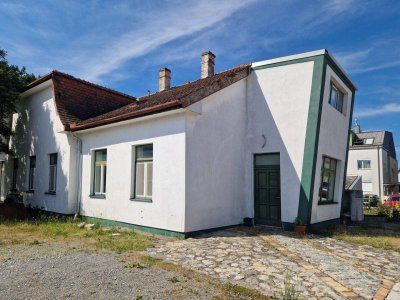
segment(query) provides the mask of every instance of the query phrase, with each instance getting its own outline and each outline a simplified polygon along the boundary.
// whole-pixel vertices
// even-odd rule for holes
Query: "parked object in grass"
[[[380,200],[378,195],[372,194],[366,194],[364,195],[363,196],[363,205],[366,206],[376,207],[378,204]]]

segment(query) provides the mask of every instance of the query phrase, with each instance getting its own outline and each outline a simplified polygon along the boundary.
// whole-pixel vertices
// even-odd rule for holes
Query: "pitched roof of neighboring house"
[[[393,136],[392,132],[386,131],[364,131],[366,132],[355,133],[356,140],[350,148],[354,149],[359,148],[376,147],[380,146],[387,150],[389,155],[396,159],[396,154]],[[365,140],[366,139],[373,139],[372,144],[367,144],[360,142]],[[359,143],[356,142],[359,141]]]
[[[131,103],[136,102],[136,98],[86,81],[58,71],[53,71],[34,81],[25,88],[26,91],[50,79],[53,81],[54,89],[54,96],[57,110],[64,128],[68,128],[70,123],[75,122],[83,121],[116,109]]]
[[[74,131],[82,130],[131,119],[143,116],[180,108],[186,107],[248,76],[250,69],[250,64],[244,64],[212,76],[187,83],[159,92],[149,95],[141,97],[135,102],[97,116],[84,120],[79,120],[70,124],[69,130]]]
[[[346,176],[345,189],[348,190],[356,179],[357,179],[358,176],[356,174],[355,176],[349,175],[351,176]]]

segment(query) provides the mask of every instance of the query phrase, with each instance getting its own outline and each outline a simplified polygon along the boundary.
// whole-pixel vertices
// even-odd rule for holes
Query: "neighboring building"
[[[119,93],[55,71],[33,82],[23,94],[24,101],[14,119],[13,125],[16,133],[10,143],[15,152],[16,157],[8,157],[6,164],[6,190],[26,191],[28,204],[47,210],[67,214],[79,213],[85,216],[131,224],[138,228],[176,235],[180,235],[202,230],[239,224],[246,218],[254,218],[255,223],[291,227],[297,216],[314,228],[339,221],[345,178],[345,167],[355,90],[355,86],[325,49],[312,52],[243,65],[214,75],[214,56],[210,51],[202,54],[201,79],[174,87],[170,86],[171,71],[165,68],[160,70],[159,92],[138,98]]]
[[[396,159],[396,154],[392,132],[386,131],[361,131],[357,121],[350,139],[347,173],[349,175],[358,175],[362,176],[363,194],[376,194],[382,199],[391,194],[397,192],[399,188],[398,171],[398,163]]]

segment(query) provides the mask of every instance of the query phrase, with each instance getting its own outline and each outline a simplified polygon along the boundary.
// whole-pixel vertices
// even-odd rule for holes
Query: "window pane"
[[[57,163],[57,153],[53,154],[50,154],[50,165],[56,165]]]
[[[371,167],[371,161],[369,160],[365,160],[363,164],[364,164],[363,167],[367,169],[370,169]]]
[[[333,201],[334,199],[335,181],[335,177],[334,174],[332,174],[329,179],[328,197],[329,202],[330,201]]]
[[[144,163],[137,163],[136,166],[136,176],[135,174],[136,180],[136,196],[144,196]]]
[[[95,166],[94,177],[94,192],[96,193],[100,193],[101,179],[101,166]]]
[[[18,161],[19,163],[18,158],[14,158],[13,161],[13,169],[18,169]]]
[[[343,96],[341,92],[338,92],[337,95],[337,107],[338,111],[342,112],[343,110]]]
[[[153,145],[151,144],[148,145],[136,146],[136,160],[151,160],[153,156]]]
[[[368,145],[372,145],[374,140],[373,138],[367,138],[363,140],[364,144]]]
[[[147,196],[151,197],[152,195],[152,186],[153,168],[153,164],[154,163],[150,162],[148,163],[147,164]]]
[[[331,88],[331,92],[330,99],[329,103],[334,107],[336,108],[337,104],[336,101],[337,97],[337,93],[335,88],[332,84]]]
[[[49,171],[49,191],[53,191],[53,193],[56,189],[56,166],[50,166]]]
[[[324,164],[323,168],[326,169],[330,169],[330,159],[329,158],[325,158],[324,160]]]
[[[31,156],[30,159],[30,168],[35,168],[36,166],[36,156]]]
[[[103,193],[106,193],[106,176],[107,166],[103,166]]]
[[[335,171],[336,169],[336,160],[331,160],[330,170]]]
[[[98,162],[106,162],[107,160],[107,150],[105,149],[103,150],[99,150],[95,151],[95,161]]]

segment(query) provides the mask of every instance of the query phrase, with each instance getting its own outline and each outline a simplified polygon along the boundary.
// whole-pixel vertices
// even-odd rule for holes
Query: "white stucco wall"
[[[248,131],[246,163],[247,168],[246,173],[246,211],[254,214],[254,178],[253,164],[254,154],[279,152],[281,168],[281,216],[283,222],[293,222],[297,216],[299,199],[306,131],[314,62],[305,62],[257,70],[251,73],[248,80]],[[266,146],[262,147],[264,141],[262,135],[266,137]]]
[[[351,112],[351,105],[352,93],[335,73],[328,64],[326,72],[320,128],[314,187],[311,223],[315,223],[338,218],[340,217],[340,213],[342,197],[345,172],[345,165],[349,128],[349,120]],[[322,205],[318,205],[320,184],[321,180],[321,169],[324,155],[338,160],[338,164],[336,174],[334,199],[337,204]],[[341,113],[329,104],[330,90],[331,81],[344,92],[344,113]]]
[[[378,161],[378,148],[367,148],[363,149],[349,149],[348,165],[347,172],[348,175],[358,175],[362,176],[362,182],[371,182],[373,191],[364,191],[364,193],[370,193],[380,195],[379,186],[379,174],[378,170],[379,166]],[[359,160],[371,160],[371,169],[358,169],[357,162]]]
[[[127,124],[116,124],[110,128],[104,127],[86,132],[78,133],[82,140],[82,181],[81,204],[81,215],[112,220],[180,232],[184,232],[185,186],[185,114],[177,111],[175,113],[164,116],[160,114],[146,120],[135,120]],[[134,161],[132,153],[134,145],[140,145],[153,143],[153,195],[151,203],[134,201],[130,200],[132,194],[131,183],[135,181],[132,172]],[[107,149],[107,167],[106,199],[91,198],[92,167],[92,158],[93,150]]]
[[[252,211],[248,209],[246,191],[245,172],[246,168],[246,135],[247,129],[246,118],[246,78],[206,98],[201,101],[201,114],[187,112],[186,159],[186,207],[185,226],[186,232],[238,224],[242,223],[244,217],[252,217]],[[198,112],[200,103],[196,103]]]
[[[73,192],[75,192],[75,185],[70,179],[71,157],[75,160],[75,153],[71,153],[70,146],[75,147],[75,142],[65,134],[61,133],[63,127],[58,115],[53,97],[53,91],[52,87],[49,83],[45,83],[44,89],[36,91],[33,95],[23,99],[18,109],[19,113],[13,115],[13,129],[15,134],[10,141],[10,147],[15,151],[15,155],[19,160],[17,187],[18,191],[23,192],[28,190],[29,156],[36,155],[36,172],[34,182],[34,193],[27,196],[27,203],[35,207],[41,208],[45,210],[67,214],[74,213],[76,198]],[[45,194],[49,188],[49,154],[58,152],[57,176],[56,195],[51,195]],[[11,184],[13,161],[13,156],[8,156],[6,167],[6,190],[10,190]]]

